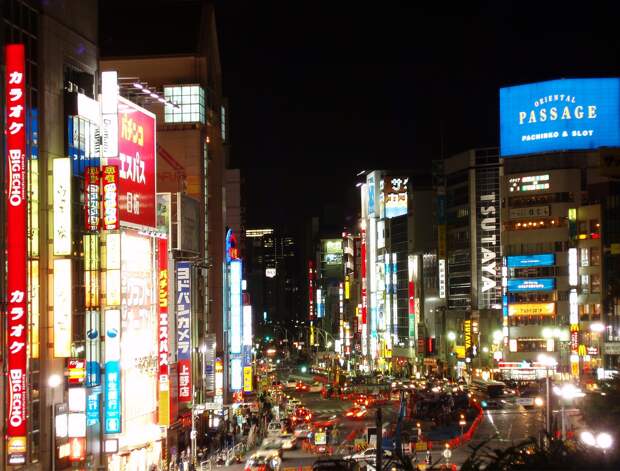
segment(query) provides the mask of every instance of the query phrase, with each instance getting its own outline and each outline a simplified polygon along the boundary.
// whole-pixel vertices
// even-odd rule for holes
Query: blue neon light
[[[555,278],[529,278],[527,279],[511,279],[507,280],[507,290],[511,292],[545,291],[555,289]]]
[[[563,79],[509,87],[500,89],[500,140],[502,157],[543,152],[578,149],[589,149],[620,146],[620,78],[596,78],[594,79]]]
[[[527,255],[517,256],[510,256],[506,257],[507,261],[507,267],[510,268],[541,267],[546,266],[553,266],[555,263],[555,254],[551,253],[546,253],[542,254]]]

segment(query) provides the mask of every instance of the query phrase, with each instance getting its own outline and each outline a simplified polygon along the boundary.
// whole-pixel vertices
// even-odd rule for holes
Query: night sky
[[[331,204],[340,215],[355,213],[358,203],[354,189],[355,175],[359,170],[374,168],[411,169],[419,173],[429,172],[430,160],[473,147],[498,145],[498,87],[560,77],[620,76],[619,2],[473,1],[447,2],[381,1],[377,2],[287,0],[216,0],[225,92],[228,97],[233,164],[242,167],[246,181],[245,191],[248,227],[289,221],[291,230],[309,214],[320,214],[324,206]],[[181,15],[167,15],[167,8],[154,9],[152,15],[182,30]],[[102,31],[112,28],[110,20],[102,19]],[[102,0],[102,10],[108,8],[117,1]],[[183,6],[191,2],[162,2]]]

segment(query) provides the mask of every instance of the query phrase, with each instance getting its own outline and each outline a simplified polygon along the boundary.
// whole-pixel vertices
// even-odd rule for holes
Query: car
[[[259,448],[259,451],[267,452],[271,452],[272,454],[276,454],[281,460],[283,456],[283,443],[280,437],[266,437],[262,442]]]
[[[244,466],[244,471],[279,471],[282,459],[277,454],[270,451],[258,450],[249,457]]]
[[[306,439],[311,438],[312,434],[312,428],[310,424],[303,422],[302,422],[295,428],[293,433],[296,438],[301,439]]]
[[[298,381],[295,387],[295,389],[298,391],[305,392],[309,391],[309,386],[303,382],[302,381]]]
[[[301,422],[310,422],[313,416],[312,412],[308,409],[304,407],[297,407],[294,411],[291,417],[291,420],[296,423]]]
[[[314,462],[312,467],[312,471],[350,471],[355,469],[355,462],[350,460],[342,459],[320,459]]]
[[[297,384],[297,381],[292,379],[288,379],[290,380],[286,380],[284,384],[286,388],[295,388]]]
[[[290,450],[295,448],[296,446],[296,437],[291,433],[282,433],[279,437],[282,443],[282,446],[283,450]]]
[[[284,427],[281,421],[273,421],[268,424],[267,429],[267,436],[270,437],[272,436],[276,437],[280,435]]]
[[[368,414],[368,410],[366,407],[362,406],[354,406],[346,411],[345,414],[346,417],[352,420],[361,420],[365,418]]]
[[[318,382],[313,382],[312,384],[308,386],[308,392],[313,393],[320,393],[323,388],[323,384]]]
[[[372,463],[376,462],[376,456],[377,452],[376,448],[367,448],[367,449],[357,453],[343,457],[344,460],[350,460],[358,462],[368,462]],[[388,458],[392,456],[392,453],[388,450],[383,450],[383,456]]]

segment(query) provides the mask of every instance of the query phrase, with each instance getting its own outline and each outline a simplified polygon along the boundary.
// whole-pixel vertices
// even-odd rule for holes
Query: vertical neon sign
[[[158,354],[158,369],[159,373],[158,378],[159,415],[158,420],[159,425],[170,425],[169,373],[168,358],[169,351],[168,332],[169,327],[168,314],[168,270],[167,239],[158,239],[158,290],[159,294],[158,299],[158,332],[157,336]]]
[[[7,278],[8,301],[7,348],[8,404],[6,433],[8,438],[7,449],[9,464],[20,464],[26,462],[27,406],[27,384],[26,377],[28,325],[26,300],[27,286],[26,253],[26,216],[27,206],[25,198],[25,155],[26,149],[25,126],[26,105],[25,96],[25,50],[23,44],[8,44],[5,50],[5,58],[6,68],[5,83],[7,109],[5,133],[6,137],[8,173],[6,192],[7,198],[7,218],[6,222]]]

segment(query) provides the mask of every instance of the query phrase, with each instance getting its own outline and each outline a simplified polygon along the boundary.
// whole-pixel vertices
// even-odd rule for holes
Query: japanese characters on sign
[[[86,387],[94,387],[100,385],[101,381],[100,351],[101,335],[99,330],[100,318],[99,310],[86,310]]]
[[[70,255],[72,250],[71,212],[71,160],[68,158],[57,158],[53,160],[53,251],[54,255]]]
[[[118,202],[119,206],[119,217],[122,222],[137,226],[156,227],[155,181],[156,169],[155,138],[155,115],[119,96],[118,101],[118,156],[108,158],[108,164],[117,165],[119,172]]]
[[[121,379],[120,358],[121,314],[120,309],[109,309],[105,311],[105,399],[104,434],[113,434],[121,432]]]
[[[168,334],[169,330],[168,303],[168,268],[167,239],[158,239],[158,246],[158,335],[158,370],[159,412],[158,425],[170,425],[170,404],[169,399],[170,393],[168,357],[169,353],[169,343]]]
[[[26,145],[25,128],[26,105],[25,98],[26,89],[25,64],[25,52],[23,44],[8,44],[5,50],[5,102],[7,107],[5,132],[6,140],[8,174],[6,192],[6,242],[7,264],[7,330],[7,355],[8,401],[6,430],[8,459],[9,464],[17,464],[24,463],[26,458],[27,410],[27,387],[26,374],[27,352],[27,334],[28,324],[26,300],[27,287],[26,274],[26,239],[25,160]]]
[[[119,228],[118,192],[118,187],[119,183],[118,176],[118,167],[110,165],[102,166],[101,174],[103,197],[102,203],[103,207],[102,222],[102,228],[105,230],[115,230]]]
[[[100,174],[98,167],[87,167],[85,170],[85,202],[86,210],[85,217],[86,231],[97,231],[99,227],[100,214],[99,197]]]
[[[179,387],[178,398],[179,402],[191,402],[192,398],[191,363],[191,267],[190,262],[177,262],[176,290],[177,326],[177,347]]]

